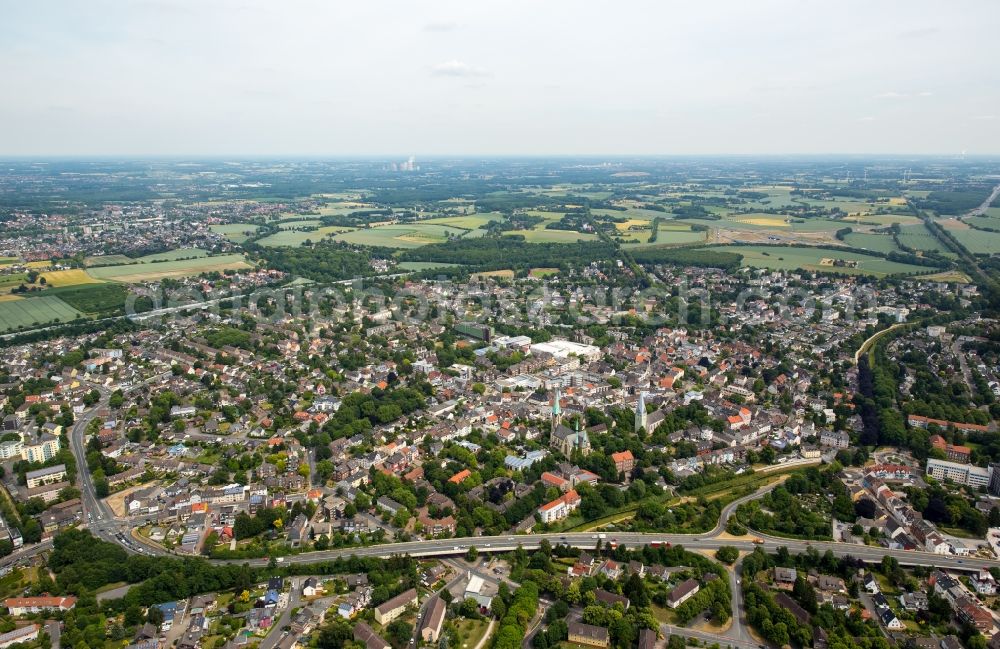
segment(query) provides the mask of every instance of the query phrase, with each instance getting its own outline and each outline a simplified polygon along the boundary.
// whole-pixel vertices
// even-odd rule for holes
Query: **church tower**
[[[644,396],[644,392],[640,391],[639,397],[635,411],[634,426],[637,432],[640,428],[645,429],[647,422],[647,415]]]
[[[551,413],[551,431],[555,431],[562,421],[561,398],[560,390],[557,386],[554,396]]]

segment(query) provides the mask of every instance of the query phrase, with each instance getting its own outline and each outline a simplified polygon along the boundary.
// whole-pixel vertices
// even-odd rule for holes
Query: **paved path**
[[[496,620],[491,617],[489,624],[486,631],[483,636],[477,644],[473,649],[482,649],[486,642],[490,640],[493,631],[496,624]]]
[[[694,638],[712,644],[717,643],[721,646],[729,646],[741,649],[758,649],[760,645],[756,642],[752,641],[748,641],[734,640],[714,634],[666,624],[662,624],[660,628],[662,632],[665,636],[672,635],[676,635],[688,638]]]

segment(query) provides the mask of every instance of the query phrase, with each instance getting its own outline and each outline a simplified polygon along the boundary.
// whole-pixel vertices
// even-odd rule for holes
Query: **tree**
[[[470,546],[467,551],[465,557],[466,561],[471,562],[475,562],[478,557],[478,549],[474,546]]]
[[[492,615],[497,619],[501,619],[506,613],[507,609],[506,605],[502,599],[498,597],[494,597],[491,602],[490,610]]]
[[[739,558],[739,553],[738,549],[732,546],[722,546],[715,552],[715,558],[724,563],[731,565]]]
[[[134,604],[126,608],[124,618],[125,626],[132,627],[142,624],[144,620],[141,607],[135,604]]]
[[[351,625],[342,619],[336,619],[331,623],[326,625],[321,629],[317,639],[317,644],[318,649],[343,649],[344,646],[353,641],[353,633]]]
[[[42,533],[42,528],[36,518],[27,518],[23,523],[21,530],[24,543],[37,543],[41,541]]]
[[[146,620],[150,623],[158,627],[164,622],[165,617],[163,611],[158,606],[150,606],[147,611]]]
[[[409,644],[413,630],[412,625],[402,620],[397,619],[389,624],[386,628],[386,640],[389,641],[394,649],[401,649]]]
[[[459,613],[466,618],[477,619],[481,617],[477,600],[470,598],[466,598],[459,607]]]
[[[648,607],[650,599],[646,589],[645,583],[638,573],[634,572],[630,575],[623,588],[623,594],[631,600],[631,605],[640,608]]]

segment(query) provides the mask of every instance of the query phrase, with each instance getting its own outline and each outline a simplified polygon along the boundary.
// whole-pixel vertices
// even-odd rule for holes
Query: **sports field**
[[[738,246],[712,246],[707,249],[722,251],[735,252],[743,255],[743,266],[784,270],[793,270],[800,269],[806,271],[882,276],[893,274],[909,274],[927,271],[923,267],[891,261],[881,258],[853,252],[833,250],[824,248],[769,246]],[[820,263],[824,260],[841,260],[858,262],[856,267],[841,267]]]
[[[38,326],[57,321],[65,323],[83,315],[57,297],[51,296],[37,296],[20,299],[0,301],[0,331],[7,331]]]
[[[248,269],[253,267],[242,254],[230,254],[208,257],[202,256],[192,259],[180,259],[155,263],[133,264],[93,268],[88,271],[92,276],[102,280],[108,280],[129,283],[134,283],[197,275],[205,272]]]

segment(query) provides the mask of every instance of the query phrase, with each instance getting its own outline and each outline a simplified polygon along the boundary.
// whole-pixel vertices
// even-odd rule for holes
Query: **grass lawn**
[[[672,609],[662,607],[652,602],[650,605],[653,615],[659,622],[672,625],[674,624],[674,617]]]
[[[947,534],[961,538],[982,540],[981,537],[978,537],[963,529],[955,527],[940,526],[940,529]]]
[[[16,569],[0,578],[0,597],[8,597],[21,596],[25,588],[38,581],[38,567],[24,567],[26,568]]]
[[[488,620],[474,620],[463,618],[455,618],[452,623],[459,637],[461,649],[474,649],[482,638],[488,627]]]

